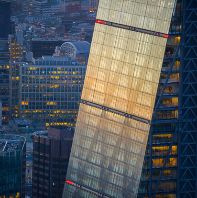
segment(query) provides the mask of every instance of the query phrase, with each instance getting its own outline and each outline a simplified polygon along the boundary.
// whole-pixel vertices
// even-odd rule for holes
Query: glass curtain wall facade
[[[138,188],[150,126],[161,69],[174,4],[173,0],[157,0],[132,1],[100,0],[94,32],[87,71],[77,123],[64,191],[63,197],[137,197]]]
[[[178,193],[177,198],[197,197],[197,140],[197,102],[196,104],[197,98],[197,28],[197,2],[194,0],[183,0],[183,20],[182,43],[181,48],[182,56],[181,81],[181,97],[180,108],[181,112],[180,116],[181,124],[180,122],[179,157],[179,170],[177,190]]]
[[[8,1],[0,0],[0,101],[2,102],[3,118],[3,123],[7,123],[9,119],[9,67],[9,54],[8,37],[9,32],[10,34],[11,26],[10,18],[11,8],[11,3]]]
[[[0,38],[8,39],[8,34],[10,34],[11,26],[10,19],[11,7],[11,3],[9,1],[5,0],[0,0]]]
[[[42,126],[42,124],[48,127],[51,126],[75,126],[79,103],[83,85],[86,68],[86,64],[81,64],[75,61],[73,61],[67,58],[51,57],[46,58],[37,59],[35,65],[30,65],[25,63],[21,64],[20,71],[20,104],[20,116],[25,118],[30,119],[38,123]]]
[[[10,115],[9,114],[9,109],[10,111],[9,105],[9,101],[10,97],[9,92],[10,74],[9,57],[9,51],[8,40],[4,39],[0,39],[0,100],[2,103],[2,115],[3,123],[7,123],[9,120]]]
[[[32,182],[33,188],[32,190],[33,198],[61,198],[64,184],[64,179],[66,174],[69,158],[73,137],[74,132],[74,128],[69,128],[61,127],[59,128],[52,128],[48,129],[48,132],[44,131],[38,132],[33,133],[33,178]]]
[[[176,9],[173,16],[169,33],[169,37],[167,43],[163,64],[161,72],[160,81],[158,89],[153,118],[151,124],[151,128],[146,153],[141,180],[141,184],[139,189],[138,196],[140,198],[175,198],[177,193],[178,158],[178,152],[179,144],[178,146],[179,128],[179,112],[180,100],[179,96],[180,92],[180,73],[181,61],[180,46],[181,36],[182,28],[181,30],[182,16],[182,0],[178,0],[176,5]]]
[[[25,168],[26,160],[25,162],[26,146],[26,140],[25,138],[21,136],[9,135],[0,135],[0,198],[24,198],[25,196],[24,192],[25,192]]]

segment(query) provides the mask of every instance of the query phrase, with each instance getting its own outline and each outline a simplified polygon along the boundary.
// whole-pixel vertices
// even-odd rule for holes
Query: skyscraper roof
[[[25,144],[26,140],[24,137],[15,135],[1,135],[0,138],[0,154],[2,153],[15,151],[22,150]]]

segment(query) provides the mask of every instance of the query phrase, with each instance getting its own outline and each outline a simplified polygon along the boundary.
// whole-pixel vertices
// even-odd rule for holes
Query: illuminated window
[[[172,154],[175,154],[173,155],[177,154],[177,146],[172,146]]]
[[[60,76],[51,76],[52,79],[56,79],[56,80],[60,79]]]
[[[152,159],[153,167],[163,167],[164,163],[164,159],[160,158],[158,159]]]
[[[168,106],[173,106],[171,105],[177,106],[178,104],[178,97],[175,97],[171,98],[166,98],[162,100],[162,104]]]
[[[55,85],[51,85],[50,88],[59,88],[61,86],[57,84],[53,84]]]
[[[18,75],[17,77],[12,77],[12,80],[14,80],[18,81],[19,79]]]
[[[169,158],[168,165],[168,166],[173,167],[177,165],[177,158]]]
[[[34,67],[29,67],[29,70],[36,70],[38,68]]]
[[[155,138],[171,138],[172,136],[172,134],[157,134],[159,135],[154,135]]]
[[[180,43],[181,39],[181,37],[180,36],[176,36],[175,39],[175,43],[178,44]]]
[[[179,69],[180,65],[180,61],[176,61],[174,67],[174,68]]]
[[[170,77],[171,80],[179,80],[179,74],[177,73],[175,74],[171,74]]]
[[[47,105],[52,106],[57,105],[57,103],[52,101],[50,101],[46,103]]]
[[[27,101],[23,101],[22,100],[21,105],[26,106],[30,105],[29,104],[29,102]]]

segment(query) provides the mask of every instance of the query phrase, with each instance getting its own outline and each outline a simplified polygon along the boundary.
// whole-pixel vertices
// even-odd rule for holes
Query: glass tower
[[[1,0],[0,1],[0,36],[1,40],[2,38],[6,39],[8,38],[8,34],[10,34],[11,26],[10,18],[11,8],[11,3],[9,1]]]
[[[26,149],[26,140],[24,137],[11,134],[9,135],[0,135],[0,188],[0,198],[21,198],[25,197],[24,192],[25,194],[25,165],[26,163],[25,159]]]
[[[178,162],[179,156],[178,152],[180,149],[179,141],[180,134],[179,130],[180,110],[180,95],[182,94],[180,89],[181,81],[180,73],[182,65],[181,57],[182,55],[181,50],[182,30],[183,0],[177,0],[176,4],[176,8],[173,15],[169,32],[169,36],[166,47],[160,78],[160,82],[158,87],[156,100],[149,135],[149,141],[148,141],[141,179],[141,182],[138,193],[138,198],[175,198],[177,194],[178,180]]]
[[[0,100],[2,103],[2,113],[3,123],[7,123],[9,119],[9,68],[9,53],[8,38],[8,34],[10,34],[11,24],[10,19],[11,7],[11,3],[8,1],[0,0]]]
[[[8,40],[6,39],[0,39],[0,100],[2,103],[2,118],[3,123],[7,123],[9,119],[9,90],[10,74],[9,57],[9,51]]]
[[[133,1],[113,0],[100,0],[89,59],[77,123],[71,154],[63,196],[64,198],[71,197],[136,197],[138,189],[150,126],[161,69],[172,13],[174,6],[174,0],[137,0]]]

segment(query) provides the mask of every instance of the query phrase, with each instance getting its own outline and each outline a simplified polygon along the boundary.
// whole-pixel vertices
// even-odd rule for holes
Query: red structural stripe
[[[70,181],[71,180],[66,180],[65,183],[67,183],[69,185],[74,185],[74,182]]]
[[[104,25],[111,26],[124,29],[137,32],[143,33],[151,35],[165,38],[169,38],[169,35],[164,33],[152,31],[153,30],[148,30],[141,28],[130,26],[126,25],[113,22],[103,20],[99,19],[96,19],[96,23]]]
[[[96,19],[96,23],[101,24],[107,25],[106,24],[108,23],[106,21],[98,19]]]
[[[84,190],[95,195],[97,195],[97,197],[108,198],[112,198],[107,195],[103,194],[102,194],[98,192],[84,186],[78,184],[70,180],[65,180],[65,182],[66,184],[74,186],[81,189],[82,190]]]
[[[167,34],[163,34],[163,38],[169,38],[169,35]]]

